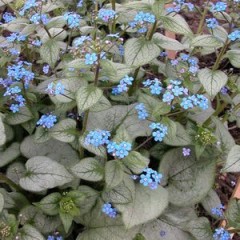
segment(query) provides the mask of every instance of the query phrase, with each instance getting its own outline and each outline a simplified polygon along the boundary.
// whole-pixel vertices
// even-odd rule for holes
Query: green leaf
[[[47,157],[39,156],[37,156],[30,159],[26,162],[26,167],[27,171],[26,176],[20,179],[20,186],[26,190],[34,192],[38,192],[56,187],[71,182],[73,179],[72,175],[68,172],[64,166],[58,163]]]
[[[78,154],[69,144],[65,143],[52,139],[46,142],[42,143],[36,143],[33,137],[34,136],[27,136],[22,142],[20,148],[20,150],[23,156],[27,158],[31,158],[37,156],[46,156],[60,163],[68,168],[75,164],[79,161],[79,156]]]
[[[35,204],[46,214],[52,216],[57,215],[59,210],[59,203],[61,199],[61,194],[59,193],[51,193],[45,197],[38,203]]]
[[[159,33],[155,33],[153,36],[153,42],[160,47],[164,49],[172,50],[177,51],[183,50],[185,48],[183,44],[182,44],[178,41],[174,39],[167,37]]]
[[[116,128],[120,127],[120,126],[124,128],[127,132],[129,136],[132,140],[139,136],[150,136],[151,132],[149,126],[150,122],[146,120],[139,120],[135,109],[135,104],[132,104],[127,106],[121,105],[114,106],[106,110],[99,112],[90,112],[89,114],[89,118],[92,121],[88,121],[87,128],[88,131],[98,129],[105,129],[111,131],[116,131]],[[87,150],[88,148],[84,146]]]
[[[118,210],[122,213],[122,217],[124,224],[126,227],[128,229],[134,226],[145,223],[148,221],[152,220],[160,216],[168,204],[168,193],[165,189],[160,186],[155,190],[154,191],[149,188],[139,184],[140,185],[136,185],[136,189],[134,198],[132,202],[128,204],[122,205],[117,204],[116,206]]]
[[[236,146],[233,146],[228,154],[226,162],[224,168],[221,170],[224,172],[240,172],[240,146],[238,145],[234,145]]]
[[[26,224],[26,226],[25,224],[21,230],[20,237],[20,239],[25,240],[45,240],[45,239],[41,233],[34,227],[28,224]]]
[[[6,176],[10,179],[17,184],[19,184],[19,182],[20,178],[24,176],[25,172],[26,172],[24,164],[21,162],[15,162],[11,164],[7,169]]]
[[[223,43],[225,43],[228,37],[228,32],[221,26],[216,26],[215,28],[211,29],[213,36],[214,36]]]
[[[80,212],[81,215],[83,215],[91,211],[91,210],[96,203],[97,199],[98,198],[100,193],[97,191],[88,186],[82,185],[78,187],[78,190],[82,193],[83,193],[85,197],[83,201],[79,204],[78,205],[81,211]]]
[[[85,158],[75,165],[71,167],[71,171],[76,177],[89,181],[93,181],[93,182],[102,180],[104,176],[104,170],[103,166],[100,162],[99,160],[92,158],[88,157],[90,158]]]
[[[115,204],[125,204],[133,202],[133,200],[135,193],[135,187],[134,182],[128,175],[124,173],[123,180],[119,185],[112,189],[107,189],[103,192],[102,197],[106,202],[109,201]]]
[[[152,10],[157,19],[161,19],[160,18],[164,13],[164,6],[166,2],[166,0],[155,0],[153,4],[152,5]]]
[[[76,133],[76,121],[72,119],[64,119],[55,125],[50,131],[50,136],[51,136],[56,139],[63,142],[67,142],[69,143],[74,141]]]
[[[235,198],[234,198],[229,201],[226,213],[226,218],[230,226],[234,228],[239,229],[240,227],[240,200]]]
[[[221,201],[219,197],[216,192],[212,189],[211,189],[207,195],[202,201],[201,203],[204,208],[207,212],[208,214],[217,219],[219,219],[219,217],[218,217],[214,214],[212,214],[212,208],[215,208],[221,205]]]
[[[19,143],[14,143],[8,147],[4,152],[0,152],[0,167],[2,167],[8,164],[14,160],[18,157],[20,156],[20,149],[19,151],[20,146]]]
[[[148,41],[142,38],[130,38],[125,44],[125,52],[124,56],[126,64],[127,64],[131,66],[139,67],[146,64],[150,62],[154,59],[159,56],[160,52],[160,50],[158,46],[152,41]]]
[[[186,35],[192,34],[192,32],[188,24],[184,18],[178,14],[174,13],[172,13],[167,16],[164,16],[159,19],[162,21],[163,25],[164,28],[170,31],[181,34]]]
[[[232,65],[237,68],[240,68],[240,61],[239,57],[240,53],[240,50],[236,50],[238,49],[234,50],[229,50],[227,51],[225,56],[227,57]]]
[[[211,35],[203,34],[205,35],[200,35],[195,37],[195,38],[192,39],[191,44],[192,47],[202,47],[217,48],[221,47],[223,44],[222,42],[212,35]]]
[[[86,226],[86,230],[80,233],[78,236],[76,240],[87,240],[91,239],[98,240],[132,240],[138,231],[138,228],[133,228],[129,230],[126,229],[123,225],[120,217],[113,219],[110,218],[101,212],[101,207],[102,209],[103,202],[99,200],[92,210],[85,214],[82,218],[80,222],[82,225]]]
[[[188,233],[183,231],[177,227],[165,221],[162,221],[157,219],[157,220],[151,222],[144,225],[141,230],[141,234],[148,240],[166,239],[167,240],[193,240],[193,238]],[[166,234],[162,237],[160,237],[160,233],[162,232]]]
[[[182,125],[180,123],[176,122],[175,121],[176,127],[176,131],[169,131],[167,135],[166,135],[164,139],[164,143],[169,145],[172,146],[182,146],[191,145],[192,143],[192,141],[189,135]]]
[[[40,54],[43,61],[47,63],[48,63],[53,69],[59,57],[60,52],[60,48],[56,40],[52,39],[50,39],[44,43],[40,48]]]
[[[223,72],[219,70],[214,71],[207,68],[203,68],[205,69],[201,69],[198,73],[198,77],[204,88],[211,98],[214,98],[216,95],[227,82],[228,78],[226,74]]]
[[[208,219],[204,217],[201,217],[190,221],[185,227],[185,229],[191,233],[194,237],[197,240],[211,240],[213,237],[213,235],[210,224]]]
[[[193,149],[191,149],[191,155],[185,158],[182,153],[182,148],[177,148],[169,151],[164,155],[160,163],[159,172],[162,172],[166,180],[168,180],[168,185],[167,189],[169,193],[169,201],[173,204],[177,206],[189,206],[197,203],[203,199],[207,195],[213,184],[215,177],[216,160],[211,155],[203,156],[199,159],[196,158],[195,153]]]
[[[79,89],[76,94],[76,98],[78,109],[80,113],[90,108],[99,101],[103,94],[102,90],[92,85],[87,85],[89,86],[84,86]]]
[[[48,30],[49,29],[54,27],[55,28],[59,28],[64,27],[64,26],[66,23],[66,21],[63,16],[56,16],[58,17],[54,17],[50,19],[46,26]]]
[[[72,224],[73,218],[70,214],[60,212],[60,218],[63,224],[65,232],[68,233],[69,230]]]
[[[34,139],[36,143],[42,143],[46,142],[50,139],[50,135],[48,130],[40,126],[38,127],[37,128],[34,134]]]
[[[125,166],[129,168],[133,173],[138,174],[142,173],[143,169],[147,167],[150,161],[150,160],[142,155],[138,152],[134,151],[131,151],[127,157],[123,159],[123,164],[124,162]]]
[[[212,117],[211,119],[213,123],[214,123],[216,128],[215,131],[215,135],[218,139],[220,142],[222,150],[226,153],[228,153],[235,144],[234,138],[232,136],[228,130],[220,120],[216,117]]]
[[[111,160],[113,161],[108,161],[105,166],[105,177],[106,187],[109,189],[111,189],[117,186],[122,182],[123,178],[123,166],[121,162],[117,160]]]
[[[16,125],[24,123],[34,118],[34,117],[30,110],[26,107],[21,107],[19,111],[20,112],[14,113],[9,113],[6,117],[5,119],[8,124],[12,125]]]
[[[0,146],[4,145],[6,143],[7,139],[5,131],[5,129],[3,121],[2,115],[0,115]]]
[[[0,192],[0,214],[2,212],[4,205],[4,198],[2,194]]]

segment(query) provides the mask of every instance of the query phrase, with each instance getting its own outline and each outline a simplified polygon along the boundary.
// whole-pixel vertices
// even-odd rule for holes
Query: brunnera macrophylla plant
[[[207,1],[201,6],[194,1],[172,1],[156,0],[126,1],[82,0],[78,1],[60,0],[0,0],[1,25],[0,48],[0,171],[0,238],[4,240],[44,240],[76,239],[81,240],[154,240],[158,239],[179,240],[230,240],[229,226],[239,230],[239,200],[231,200],[226,211],[214,189],[214,180],[218,169],[227,172],[240,172],[240,149],[228,131],[228,123],[233,122],[240,126],[239,50],[240,28],[239,16],[240,1]],[[208,218],[200,216],[196,209],[200,205],[205,209],[206,214],[217,220],[226,219],[226,228],[212,229]],[[184,17],[190,12],[199,20],[196,30]],[[165,29],[177,33],[177,40],[164,36]],[[176,59],[168,59],[167,54],[168,49],[178,52]]]

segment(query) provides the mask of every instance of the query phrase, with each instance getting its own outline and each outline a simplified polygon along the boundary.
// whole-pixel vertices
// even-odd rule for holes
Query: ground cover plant
[[[229,132],[230,125],[237,129],[240,125],[240,80],[239,76],[240,60],[240,1],[183,1],[145,0],[139,1],[75,0],[0,0],[1,23],[0,28],[0,179],[0,240],[73,240],[162,240],[230,240],[232,233],[240,232],[240,201],[233,198],[224,206],[215,190],[215,178],[219,173],[240,172],[240,147]],[[165,31],[176,32],[176,39],[165,37]],[[176,52],[176,59],[168,59],[168,50]],[[189,14],[194,17],[194,25],[189,20]],[[225,219],[225,225],[219,225]]]

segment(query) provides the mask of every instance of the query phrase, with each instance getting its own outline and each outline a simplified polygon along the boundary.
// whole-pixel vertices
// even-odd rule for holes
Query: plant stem
[[[52,38],[51,34],[45,25],[43,27],[44,29],[47,33],[50,39]]]
[[[204,11],[201,18],[197,31],[197,34],[200,34],[202,32],[205,21],[205,20],[208,10],[207,5],[208,7],[209,0],[208,0],[206,5],[204,9]]]
[[[116,0],[111,0],[112,7],[112,11],[113,9],[115,12],[116,8]]]
[[[0,173],[0,182],[4,183],[15,189],[17,191],[21,192],[22,190],[18,185],[4,175],[5,174]]]
[[[219,55],[218,55],[214,65],[212,69],[214,71],[218,69],[221,62],[223,56],[227,49],[229,45],[229,43],[228,38],[225,42],[225,43],[220,52]]]
[[[133,150],[133,151],[137,151],[139,149],[151,140],[153,137],[152,136],[148,138],[138,146],[134,149]]]

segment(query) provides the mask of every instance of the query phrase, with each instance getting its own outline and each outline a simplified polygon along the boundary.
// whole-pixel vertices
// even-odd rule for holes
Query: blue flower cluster
[[[215,229],[215,232],[213,236],[214,240],[230,240],[231,238],[231,236],[229,232],[223,228],[222,227],[220,228]]]
[[[144,87],[149,87],[151,94],[156,95],[160,95],[162,91],[163,90],[162,85],[159,79],[156,78],[152,80],[148,79],[143,82]]]
[[[216,28],[219,24],[216,18],[207,18],[206,21],[207,27],[212,29]]]
[[[8,74],[7,72],[8,77],[12,79],[17,81],[21,81],[21,79],[24,83],[25,88],[28,88],[30,81],[32,81],[34,78],[34,73],[31,71],[26,69],[25,66],[31,66],[32,64],[25,61],[20,61],[13,65],[7,67]]]
[[[171,7],[169,7],[166,9],[168,13],[175,12],[180,12],[180,10],[186,7],[187,7],[189,11],[193,11],[194,7],[194,4],[190,3],[185,3],[185,0],[177,0],[173,2],[173,6]]]
[[[64,15],[64,19],[67,21],[68,27],[72,29],[73,28],[79,27],[80,23],[81,16],[78,14],[74,12],[66,12]]]
[[[85,144],[88,145],[90,144],[96,147],[98,147],[102,145],[110,143],[109,142],[109,138],[111,135],[109,131],[105,130],[94,130],[89,132],[85,139]]]
[[[226,10],[227,6],[228,5],[224,2],[218,1],[220,2],[216,2],[216,4],[212,4],[211,11],[214,12],[222,12]]]
[[[75,47],[79,47],[81,45],[85,42],[87,41],[91,41],[93,39],[89,36],[82,36],[80,37],[79,37],[75,39],[74,40],[73,44]]]
[[[145,120],[149,115],[146,109],[144,104],[143,103],[139,103],[139,104],[135,106],[136,111],[137,109],[138,114],[138,118],[141,120]]]
[[[47,239],[48,240],[63,240],[63,237],[61,236],[57,236],[49,235]]]
[[[155,16],[153,14],[140,11],[140,12],[137,13],[134,18],[134,21],[130,22],[129,25],[132,28],[137,28],[139,33],[145,33],[147,31],[148,27],[149,24],[153,24],[156,20]]]
[[[11,101],[12,100],[16,102],[14,104],[13,102],[10,106],[10,110],[14,113],[19,112],[20,107],[26,106],[25,105],[25,98],[20,94],[19,94],[21,91],[21,89],[17,86],[13,87],[7,87],[7,88],[3,96],[9,96]]]
[[[36,2],[36,0],[27,0],[22,8],[20,9],[19,13],[22,17],[24,15],[26,11],[34,7],[37,7],[39,3],[40,2]]]
[[[83,7],[83,4],[84,0],[79,0],[79,3],[78,1],[77,7],[79,7],[79,8]]]
[[[236,41],[234,40],[240,39],[240,30],[236,30],[234,31],[228,35],[228,38],[232,41]]]
[[[152,136],[153,136],[155,141],[157,141],[162,142],[165,136],[167,135],[168,131],[168,127],[160,123],[152,123],[148,126],[153,130],[152,132]]]
[[[129,154],[129,150],[130,152],[132,148],[132,144],[128,143],[129,142],[124,141],[118,144],[119,143],[113,142],[112,141],[108,143],[107,147],[107,151],[110,155],[111,154],[116,157],[121,159],[125,157]]]
[[[180,59],[183,61],[188,63],[189,65],[188,72],[194,75],[198,72],[199,68],[198,62],[199,62],[198,58],[195,57],[191,57],[187,54],[184,53],[180,54]]]
[[[221,203],[220,205],[216,207],[211,209],[211,212],[212,214],[217,216],[218,217],[223,217],[223,213],[224,207]]]
[[[50,82],[52,83],[48,84],[48,86],[46,90],[47,93],[51,95],[59,95],[64,94],[65,90],[65,88],[63,84],[59,82],[56,85],[54,82]]]
[[[6,38],[8,42],[12,42],[16,41],[17,42],[21,42],[26,40],[26,36],[25,35],[21,35],[20,33],[13,32],[15,33],[11,33],[10,36],[6,37]]]
[[[100,9],[98,13],[98,18],[104,21],[104,22],[108,22],[110,19],[114,19],[114,18],[116,14],[116,12],[114,10],[110,9]]]
[[[96,53],[87,53],[85,56],[85,64],[90,65],[95,64],[96,63],[98,58]]]
[[[47,15],[45,14],[36,13],[34,14],[30,17],[30,21],[35,24],[40,24],[42,22],[45,26],[49,21],[49,19]]]
[[[107,202],[108,203],[103,204],[102,208],[102,212],[104,213],[111,218],[115,218],[117,216],[117,212],[116,208],[113,208],[111,203]]]
[[[204,110],[208,109],[208,100],[204,95],[198,94],[196,96],[194,95],[186,97],[184,97],[181,101],[180,106],[184,108],[185,109],[190,109],[196,106]]]
[[[37,125],[39,125],[43,127],[44,128],[48,128],[48,129],[52,128],[57,121],[57,117],[56,116],[51,114],[46,114],[48,115],[42,115],[40,119],[38,120]]]
[[[10,48],[9,51],[12,56],[17,56],[21,53],[20,52],[18,49],[14,48]]]
[[[150,168],[145,168],[140,176],[140,182],[143,186],[147,186],[151,188],[149,189],[153,189],[151,190],[157,189],[157,188],[160,183],[163,176],[162,174]]]
[[[8,23],[16,19],[16,18],[12,13],[6,12],[3,14],[3,19],[5,23]]]
[[[122,80],[121,78],[119,85],[118,85],[112,89],[112,94],[117,95],[121,94],[121,93],[129,91],[128,90],[128,86],[132,85],[133,80],[134,80],[133,78],[128,76],[127,74]]]

